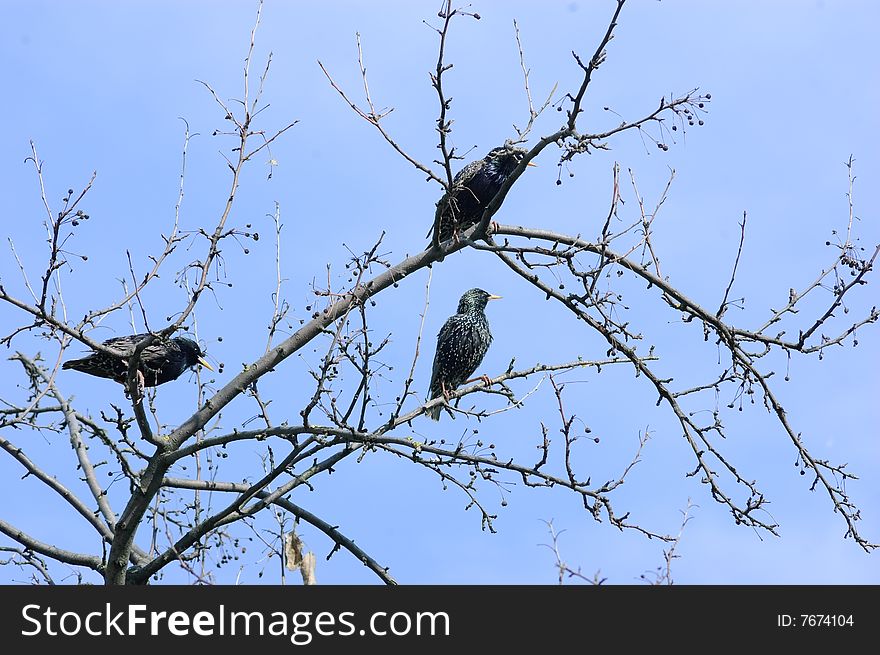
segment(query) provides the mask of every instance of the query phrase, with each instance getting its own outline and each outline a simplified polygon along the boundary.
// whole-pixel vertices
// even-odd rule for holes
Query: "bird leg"
[[[485,236],[490,236],[498,230],[499,224],[491,219],[485,231]],[[460,236],[460,232],[457,223],[453,231],[453,238],[456,244],[459,244],[461,241]]]
[[[461,243],[459,225],[458,221],[454,221],[452,236],[453,242],[457,245]]]
[[[482,381],[486,387],[491,386],[491,379],[485,374],[482,375],[468,380],[465,383],[465,384],[478,381]]]
[[[135,391],[136,395],[132,400],[138,402],[143,399],[145,387],[145,379],[142,372],[139,368],[136,372],[136,387]],[[127,398],[130,398],[129,388],[124,382],[123,384],[125,394]]]

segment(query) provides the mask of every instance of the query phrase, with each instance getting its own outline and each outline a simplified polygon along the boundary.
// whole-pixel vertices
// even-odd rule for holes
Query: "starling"
[[[459,302],[457,313],[448,319],[439,332],[434,360],[428,400],[441,396],[448,398],[448,394],[467,381],[481,363],[492,341],[492,337],[484,310],[489,300],[501,298],[476,287],[464,293]],[[430,410],[431,419],[439,420],[441,409],[439,405]]]
[[[437,204],[434,225],[439,225],[439,241],[443,242],[477,224],[486,208],[527,152],[525,149],[507,146],[493,148],[483,159],[469,163],[454,177],[452,189],[446,192]],[[529,166],[535,165],[530,162]]]
[[[150,387],[157,386],[178,378],[186,369],[199,364],[212,371],[210,364],[203,359],[203,353],[197,343],[185,337],[176,337],[172,339],[158,338],[142,351],[138,365],[139,379],[139,386]],[[64,362],[62,369],[72,369],[92,375],[112,379],[124,385],[126,381],[128,367],[127,356],[133,353],[138,343],[150,335],[145,333],[112,338],[102,344],[125,355],[121,358],[96,351],[88,357]]]

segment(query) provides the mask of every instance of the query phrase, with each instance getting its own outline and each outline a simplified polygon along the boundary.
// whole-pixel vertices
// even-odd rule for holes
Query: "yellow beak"
[[[537,167],[537,164],[534,163],[530,161],[530,162],[527,163],[527,167]]]
[[[202,366],[210,371],[214,372],[213,368],[205,359],[200,357],[197,361]]]
[[[503,299],[502,298],[501,296],[493,295],[489,295],[488,301],[489,300]]]

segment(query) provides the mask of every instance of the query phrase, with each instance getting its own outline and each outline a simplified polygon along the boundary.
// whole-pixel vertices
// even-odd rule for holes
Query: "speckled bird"
[[[139,386],[154,387],[176,379],[187,369],[198,364],[213,372],[213,367],[203,358],[204,354],[197,343],[185,337],[176,337],[171,339],[157,339],[142,351],[138,366],[140,375]],[[150,335],[144,333],[108,339],[101,344],[122,353],[123,357],[116,357],[97,351],[85,358],[65,361],[62,369],[72,369],[95,376],[112,379],[124,385],[126,381],[128,366],[127,358],[133,354],[138,343]]]
[[[527,152],[524,148],[503,146],[494,148],[482,159],[471,162],[454,176],[452,189],[446,192],[437,204],[433,225],[439,225],[439,242],[445,241],[477,224],[480,220],[486,207],[497,193]],[[530,161],[529,166],[535,166]]]
[[[464,293],[460,299],[456,314],[447,319],[438,334],[428,400],[443,396],[448,399],[448,394],[467,381],[483,360],[492,341],[492,337],[484,310],[489,300],[501,298],[475,287]],[[430,417],[434,420],[439,420],[441,409],[439,405],[430,410]]]

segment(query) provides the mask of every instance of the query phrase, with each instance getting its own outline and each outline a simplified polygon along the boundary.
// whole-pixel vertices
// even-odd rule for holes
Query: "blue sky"
[[[704,126],[691,128],[663,153],[631,132],[614,138],[606,151],[576,158],[557,187],[556,152],[551,146],[515,185],[496,220],[596,237],[608,209],[612,164],[619,161],[628,189],[627,217],[637,210],[625,172],[631,169],[648,204],[656,201],[674,167],[677,176],[654,227],[664,274],[695,301],[716,307],[729,277],[743,212],[749,212],[747,238],[733,295],[749,299],[729,320],[753,328],[834,260],[832,231],[847,229],[847,158],[855,157],[855,232],[868,250],[880,242],[880,154],[877,5],[869,2],[663,2],[629,3],[586,100],[584,130],[601,131],[619,122],[604,106],[631,120],[653,110],[661,97],[698,87],[713,94]],[[3,229],[36,278],[45,255],[42,207],[27,140],[36,142],[52,202],[98,173],[84,207],[90,215],[69,247],[90,257],[65,276],[65,300],[73,318],[115,299],[128,269],[125,249],[142,272],[174,219],[185,119],[191,130],[181,224],[186,229],[213,225],[226,199],[228,171],[221,155],[231,141],[210,135],[225,122],[200,79],[225,99],[241,97],[241,71],[256,2],[5,2],[0,51],[6,74],[6,137],[0,155],[0,183],[6,204]],[[256,72],[273,53],[261,126],[269,131],[300,121],[272,147],[272,178],[265,158],[245,173],[230,224],[253,224],[264,238],[244,251],[226,245],[224,273],[233,284],[198,306],[198,334],[214,361],[226,364],[215,389],[263,352],[275,281],[271,212],[281,207],[284,292],[296,319],[308,317],[312,283],[341,273],[349,252],[368,249],[382,232],[389,262],[422,250],[440,190],[401,158],[339,99],[316,64],[319,58],[345,90],[362,98],[354,33],[360,33],[374,102],[394,109],[385,126],[416,158],[428,164],[436,155],[436,97],[427,75],[436,63],[436,36],[422,21],[436,22],[437,2],[268,2],[257,37]],[[689,499],[694,504],[672,573],[678,583],[880,583],[880,561],[843,538],[845,524],[794,465],[795,453],[785,434],[758,404],[724,414],[728,437],[721,445],[744,476],[760,482],[781,537],[740,528],[695,479],[684,477],[694,466],[693,455],[647,385],[623,369],[569,373],[570,406],[601,440],[580,447],[585,475],[614,477],[625,467],[646,427],[653,436],[614,506],[658,531],[675,532]],[[464,498],[408,463],[372,454],[292,499],[344,530],[403,583],[553,583],[557,577],[544,520],[564,531],[558,544],[569,565],[626,584],[662,564],[662,544],[594,521],[570,494],[512,486],[502,508],[498,490],[486,486],[482,496],[497,512],[496,534],[485,533]],[[486,2],[473,3],[482,20],[458,20],[449,38],[447,88],[452,99],[453,143],[476,157],[512,136],[528,115],[512,21],[518,21],[535,101],[580,82],[570,51],[589,57],[606,27],[614,2]],[[791,360],[791,382],[775,379],[780,400],[815,456],[848,465],[861,478],[846,487],[862,510],[861,534],[880,542],[880,461],[877,366],[880,348],[876,325],[859,331],[859,344]],[[485,253],[463,252],[434,267],[425,333],[427,347],[464,290],[477,285],[506,298],[487,310],[495,340],[481,370],[497,375],[515,355],[519,364],[602,357],[605,343],[545,301]],[[696,325],[684,325],[638,285],[622,282],[633,317],[662,358],[658,369],[681,380],[706,380],[718,354]],[[8,458],[1,459],[2,518],[64,548],[96,550],[92,535]],[[393,396],[411,361],[428,273],[421,271],[376,298],[372,329],[392,338],[385,357],[394,368],[378,391]],[[414,437],[458,436],[474,428],[506,452],[532,460],[541,418],[554,415],[554,399],[546,379],[527,407],[476,426],[463,419],[414,423]],[[279,420],[294,419],[310,391],[307,369],[319,356],[307,348],[264,381]],[[319,557],[318,582],[374,583],[375,577],[344,551],[324,562],[331,542],[306,528],[302,536]],[[125,398],[113,383],[65,372],[58,378],[63,390],[94,414]],[[75,485],[72,454],[63,436],[18,436],[49,470]],[[175,425],[195,409],[196,386],[188,375],[160,390],[157,403],[164,422]],[[156,325],[185,300],[169,270],[144,300]],[[250,444],[222,463],[221,479],[259,476],[261,445]],[[4,287],[23,296],[21,277],[4,239],[0,270]],[[18,364],[3,360],[0,397],[17,397]],[[101,339],[130,331],[128,313],[117,313],[94,334]],[[558,128],[561,116],[550,109],[540,118],[531,141]],[[224,425],[235,426],[255,412],[243,401],[223,414]],[[853,310],[878,304],[873,282],[853,296]],[[22,320],[8,305],[0,310],[0,330],[5,335]],[[431,360],[422,355],[415,384],[427,388]],[[47,346],[24,335],[13,346],[30,354]],[[261,563],[250,563],[238,579],[256,582]],[[240,572],[231,566],[218,572],[218,582],[232,582]],[[2,582],[23,579],[14,569],[0,569]],[[170,266],[181,265],[194,255],[180,252]]]

